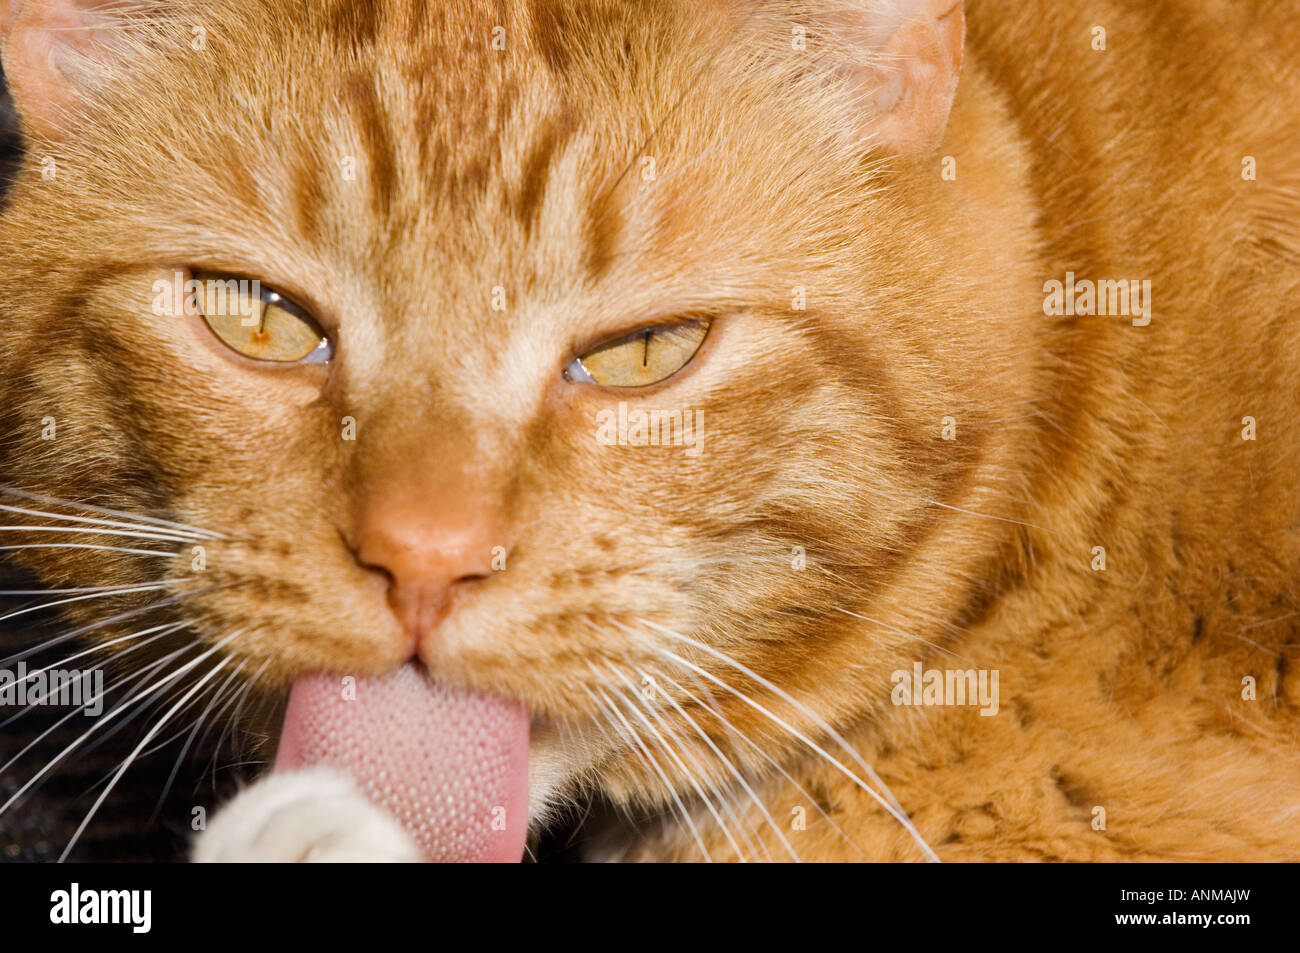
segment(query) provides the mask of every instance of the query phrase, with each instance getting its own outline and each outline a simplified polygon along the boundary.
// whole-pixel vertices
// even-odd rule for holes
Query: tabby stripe
[[[575,133],[577,126],[571,114],[567,110],[543,123],[540,133],[524,163],[521,182],[515,204],[515,213],[530,238],[533,231],[546,194],[555,162],[565,146]]]
[[[291,170],[292,182],[291,187],[293,207],[301,234],[310,244],[322,245],[324,236],[324,218],[323,213],[327,191],[322,169],[315,150],[301,149],[292,161]]]
[[[397,155],[387,114],[379,99],[376,79],[358,74],[350,80],[345,88],[345,96],[352,107],[368,158],[365,168],[357,171],[370,185],[373,204],[376,212],[381,215],[387,214],[392,207],[396,193],[398,176]]]
[[[616,257],[625,227],[625,221],[622,205],[615,194],[617,190],[598,183],[589,195],[585,204],[587,212],[584,261],[590,280],[593,284],[601,280],[607,273]]]
[[[561,74],[566,72],[571,62],[570,45],[586,33],[582,24],[575,23],[571,13],[567,8],[568,0],[539,0],[535,6],[531,20],[532,30],[531,38],[534,46],[554,73]],[[587,30],[592,29],[588,23]]]
[[[329,12],[327,22],[327,34],[337,41],[355,48],[372,46],[381,28],[380,20],[386,5],[372,0],[336,0]]]

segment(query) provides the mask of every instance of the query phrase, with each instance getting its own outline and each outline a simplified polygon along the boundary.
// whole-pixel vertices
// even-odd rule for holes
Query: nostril
[[[396,587],[395,579],[391,573],[379,567],[361,565],[365,578],[365,587],[377,600],[386,601],[391,604]]]
[[[392,588],[396,583],[396,577],[393,572],[382,564],[368,563],[358,558],[356,563],[368,573],[383,584],[387,588]]]
[[[438,545],[436,539],[421,546],[412,546],[405,540],[385,542],[389,545],[364,547],[357,555],[357,562],[371,573],[377,585],[382,584],[388,604],[412,641],[413,648],[439,628],[461,595],[468,595],[470,591],[493,575],[488,563],[477,550],[461,545]]]
[[[446,501],[451,495],[428,490],[416,498],[409,494],[387,496],[369,501],[359,516],[353,553],[358,564],[376,573],[386,584],[388,603],[409,634],[422,639],[439,627],[458,597],[491,577],[497,568],[496,554],[505,551],[497,544],[502,533],[490,506],[472,505],[462,497],[454,509]]]

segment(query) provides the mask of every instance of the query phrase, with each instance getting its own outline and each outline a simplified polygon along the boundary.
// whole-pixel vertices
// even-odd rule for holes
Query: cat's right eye
[[[333,357],[333,346],[328,336],[304,310],[280,294],[256,281],[208,272],[195,272],[194,276],[198,289],[195,296],[199,313],[210,330],[228,348],[250,359],[279,364],[326,364]]]

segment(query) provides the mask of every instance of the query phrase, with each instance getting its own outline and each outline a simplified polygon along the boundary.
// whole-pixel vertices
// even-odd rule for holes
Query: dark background
[[[12,168],[19,155],[20,145],[16,116],[4,82],[4,71],[0,67],[0,189],[6,188],[12,172]]]

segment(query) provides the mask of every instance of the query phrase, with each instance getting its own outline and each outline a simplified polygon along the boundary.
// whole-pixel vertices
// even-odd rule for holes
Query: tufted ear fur
[[[962,65],[965,28],[963,0],[812,0],[795,8],[774,5],[769,13],[794,23],[796,32],[807,30],[801,44],[819,68],[834,72],[853,96],[850,135],[897,155],[921,155],[935,147],[944,134]],[[732,3],[752,3],[766,0],[727,0]]]
[[[60,139],[74,128],[82,104],[141,50],[131,28],[151,6],[134,0],[0,0],[0,54],[7,82],[25,132],[36,138]]]
[[[883,49],[885,66],[878,74],[879,85],[872,102],[864,133],[891,151],[903,154],[921,154],[937,145],[946,127],[962,64],[965,26],[962,0],[905,0],[905,15],[892,31]]]

